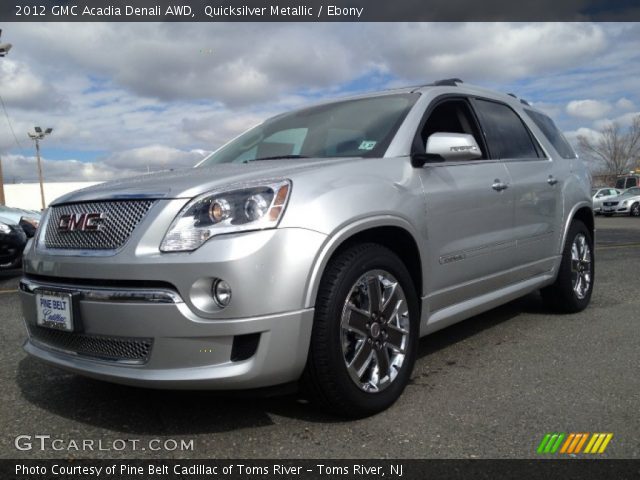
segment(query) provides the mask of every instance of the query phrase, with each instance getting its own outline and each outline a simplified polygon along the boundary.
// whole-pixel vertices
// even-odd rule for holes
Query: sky
[[[36,125],[55,129],[41,144],[45,181],[101,181],[171,168],[191,167],[205,155],[248,128],[277,113],[321,100],[398,86],[429,83],[437,79],[457,77],[469,83],[518,95],[550,114],[572,143],[580,133],[597,139],[597,131],[612,120],[625,127],[640,110],[640,23],[551,23],[325,23],[307,24],[285,23],[160,23],[11,23],[2,25],[2,42],[12,42],[14,48],[0,62],[0,93],[9,118],[0,108],[0,148],[5,184],[38,181],[34,145],[27,135]]]

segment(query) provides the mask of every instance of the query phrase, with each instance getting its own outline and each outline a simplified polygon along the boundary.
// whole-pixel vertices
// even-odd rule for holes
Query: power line
[[[18,138],[15,132],[6,107],[1,95],[0,96],[0,105],[1,105],[5,115],[8,124],[14,139],[18,147],[22,150],[24,155],[24,153],[25,149],[18,139]]]

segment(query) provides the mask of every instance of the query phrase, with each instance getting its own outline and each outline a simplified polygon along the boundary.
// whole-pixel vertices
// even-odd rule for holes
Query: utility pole
[[[5,205],[6,203],[5,199],[4,186],[4,181],[2,169],[2,161],[0,156],[0,205]]]
[[[40,152],[40,140],[44,139],[46,135],[50,135],[53,130],[52,128],[47,128],[44,132],[40,126],[34,127],[35,133],[28,132],[29,137],[34,140],[36,149],[39,180],[40,189],[41,197],[41,207],[43,211],[45,208],[45,200],[43,184],[43,178],[41,161]]]
[[[5,205],[4,181],[3,177],[2,166],[2,161],[0,156],[0,205]],[[0,44],[0,57],[4,57],[9,51],[12,47],[12,45],[8,43]],[[2,31],[0,28],[0,38],[2,33]]]

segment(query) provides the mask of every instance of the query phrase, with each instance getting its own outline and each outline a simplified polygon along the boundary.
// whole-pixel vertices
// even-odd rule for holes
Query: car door
[[[444,308],[484,294],[503,286],[505,281],[503,273],[513,266],[513,252],[516,248],[513,233],[514,211],[512,189],[507,188],[511,182],[508,172],[503,162],[489,159],[486,154],[486,147],[468,100],[464,97],[444,97],[432,103],[425,115],[414,144],[420,146],[422,154],[429,136],[435,133],[464,133],[473,135],[484,154],[482,159],[465,161],[444,161],[427,164],[419,170],[426,199],[427,250],[429,254],[429,302],[431,313]]]
[[[609,196],[609,189],[600,189],[598,190],[597,190],[592,200],[594,211],[598,211],[602,208],[602,204]]]
[[[564,175],[557,173],[559,168],[553,163],[563,160],[548,158],[517,112],[507,104],[489,99],[475,98],[473,104],[485,133],[491,157],[501,159],[509,172],[515,205],[515,220],[514,233],[517,241],[516,256],[517,267],[513,272],[511,281],[516,282],[547,271],[552,267],[552,260],[561,230],[562,210],[562,192]]]
[[[601,208],[604,201],[612,200],[620,194],[620,191],[619,191],[615,189],[606,189],[602,191],[604,195],[601,200],[600,203],[599,207]]]

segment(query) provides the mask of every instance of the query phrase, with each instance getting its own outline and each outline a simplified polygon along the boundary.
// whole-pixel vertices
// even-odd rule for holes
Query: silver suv
[[[589,304],[594,282],[594,230],[589,173],[549,117],[514,96],[495,93],[450,79],[419,87],[405,88],[333,101],[276,116],[232,140],[191,169],[147,175],[91,187],[58,199],[47,211],[36,239],[26,249],[20,295],[29,338],[23,347],[31,355],[79,374],[130,385],[190,389],[249,389],[295,383],[303,386],[310,399],[348,417],[372,414],[390,406],[406,388],[415,360],[420,337],[539,289],[547,302],[559,311],[579,312]]]

